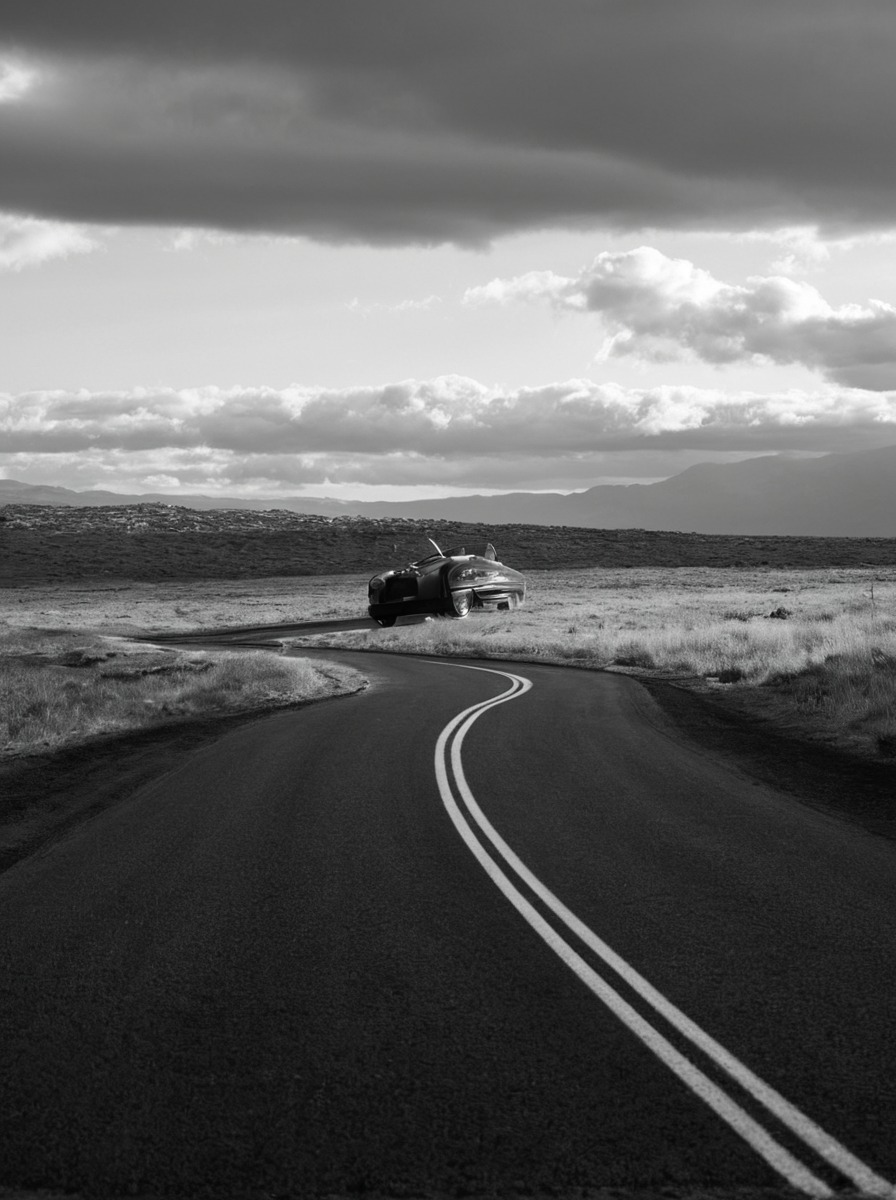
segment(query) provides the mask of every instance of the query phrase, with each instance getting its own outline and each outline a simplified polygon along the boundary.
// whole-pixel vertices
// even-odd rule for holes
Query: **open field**
[[[511,614],[476,614],[462,622],[442,621],[296,639],[297,644],[555,662],[676,678],[732,709],[757,714],[796,734],[820,738],[868,756],[888,757],[896,753],[896,570],[879,568],[806,570],[744,569],[665,569],[529,571],[527,606]],[[258,580],[44,586],[0,591],[0,619],[10,629],[27,626],[121,634],[364,617],[366,593],[363,575]]]
[[[556,662],[590,668],[601,667],[666,677],[673,676],[733,709],[764,717],[800,735],[823,739],[866,756],[896,756],[896,573],[877,570],[773,571],[654,569],[632,571],[533,572],[528,576],[530,591],[526,607],[512,614],[475,614],[468,621],[433,621],[409,627],[311,637],[304,642],[417,653]]]
[[[78,629],[120,635],[184,631],[242,625],[274,624],[366,615],[366,576],[335,575],[253,580],[179,580],[154,583],[130,581],[50,584],[0,589],[0,627],[31,625],[45,629]]]
[[[0,758],[33,753],[44,753],[104,735],[125,733],[201,717],[225,715],[311,701],[356,690],[362,679],[356,672],[340,666],[249,651],[216,653],[147,647],[102,634],[6,626],[0,634]]]

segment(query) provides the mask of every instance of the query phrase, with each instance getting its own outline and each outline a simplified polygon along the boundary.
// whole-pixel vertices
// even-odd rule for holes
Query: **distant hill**
[[[101,506],[141,503],[170,503],[197,510],[232,509],[261,511],[275,509],[326,516],[361,516],[380,519],[441,520],[470,523],[575,526],[580,528],[665,530],[708,534],[867,537],[896,537],[896,445],[873,450],[829,455],[811,459],[797,459],[785,455],[756,457],[734,464],[700,464],[662,482],[645,485],[603,485],[570,495],[521,492],[490,496],[473,496],[399,502],[354,502],[305,497],[289,497],[267,500],[160,494],[124,495],[101,491],[79,492],[0,479],[0,504],[31,504]]]
[[[159,503],[206,511],[222,509],[252,511],[267,511],[277,509],[323,516],[357,515],[356,510],[363,508],[363,504],[350,504],[337,500],[308,497],[290,497],[256,500],[233,497],[212,497],[201,494],[179,494],[155,493],[126,494],[102,490],[76,491],[68,488],[49,485],[32,485],[21,481],[0,479],[0,505],[49,505],[87,507],[100,507]]]
[[[357,574],[364,578],[389,566],[409,562],[429,552],[428,536],[444,547],[492,540],[504,562],[523,571],[599,567],[743,567],[778,569],[874,566],[888,569],[896,566],[896,538],[826,538],[771,536],[742,536],[512,524],[481,524],[399,518],[330,517],[284,511],[199,510],[159,503],[115,506],[7,505],[0,513],[0,588],[80,580],[108,584],[116,580],[250,579],[275,576]]]

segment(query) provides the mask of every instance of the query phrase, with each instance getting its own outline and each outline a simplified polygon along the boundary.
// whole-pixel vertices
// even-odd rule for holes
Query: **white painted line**
[[[450,779],[451,773],[467,811],[509,867],[584,944],[632,987],[649,1005],[821,1157],[866,1194],[896,1200],[896,1189],[751,1071],[671,1003],[559,901],[522,862],[492,826],[476,802],[462,769],[461,748],[466,732],[483,713],[530,690],[532,681],[505,671],[443,662],[436,663],[499,675],[511,681],[511,687],[503,694],[462,711],[443,730],[436,745],[435,772],[442,800],[461,837],[496,885],[545,941],[577,975],[654,1053],[791,1184],[812,1196],[831,1196],[832,1190],[804,1166],[634,1010],[544,920],[483,848],[454,799]],[[446,749],[456,730],[450,753],[450,771]]]

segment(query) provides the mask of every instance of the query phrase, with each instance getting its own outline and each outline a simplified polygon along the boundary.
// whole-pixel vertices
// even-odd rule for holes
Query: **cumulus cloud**
[[[276,0],[157,1],[145,10],[104,1],[5,0],[0,17],[0,39],[41,69],[36,77],[5,76],[17,102],[0,105],[0,207],[58,219],[296,233],[331,239],[399,242],[476,241],[523,228],[593,224],[725,227],[816,223],[828,230],[893,227],[896,163],[891,151],[890,114],[896,106],[896,29],[890,0],[866,0],[860,18],[838,0],[793,0],[785,5],[744,5],[741,0],[689,0],[648,6],[575,0],[546,5],[539,0],[431,0],[425,6],[390,0],[367,6],[344,0],[288,5]]]
[[[896,307],[878,300],[832,307],[812,285],[783,276],[752,277],[743,285],[725,284],[687,260],[670,258],[647,246],[630,251],[602,254],[576,277],[563,277],[550,272],[532,272],[469,289],[463,298],[467,304],[506,303],[517,300],[547,303],[559,309],[600,314],[610,335],[601,348],[602,359],[632,355],[658,363],[689,356],[717,365],[754,360],[782,364],[801,363],[841,385],[883,390],[896,387]]]
[[[0,268],[18,270],[25,267],[37,265],[50,259],[91,252],[99,248],[101,243],[95,236],[76,226],[60,222],[46,221],[0,213]]]
[[[128,469],[144,478],[170,476],[195,489],[209,484],[252,489],[342,483],[501,488],[582,487],[613,473],[612,459],[624,460],[623,474],[636,476],[638,455],[653,456],[643,474],[664,475],[661,463],[683,453],[743,454],[781,450],[818,451],[869,446],[896,439],[896,395],[852,389],[727,394],[689,387],[632,389],[580,379],[515,390],[491,388],[466,377],[451,376],[348,389],[268,388],[139,389],[118,393],[52,391],[0,396],[0,461],[8,475],[37,470],[45,477],[49,460],[69,466],[75,460],[97,480]]]

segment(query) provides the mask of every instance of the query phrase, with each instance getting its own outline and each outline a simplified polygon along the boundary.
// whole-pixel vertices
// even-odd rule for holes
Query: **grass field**
[[[466,622],[446,620],[298,639],[299,644],[559,663],[680,677],[727,705],[763,715],[777,724],[876,756],[896,755],[896,569],[879,567],[867,569],[792,570],[693,568],[602,569],[529,572],[527,606],[510,614],[474,614]],[[0,618],[9,634],[26,627],[120,634],[365,616],[365,578],[357,576],[150,584],[56,585],[0,591]]]
[[[366,577],[341,575],[241,580],[168,581],[160,583],[131,582],[46,584],[0,590],[0,628],[32,625],[44,629],[82,629],[122,635],[290,622],[365,615]]]
[[[103,735],[130,732],[195,718],[295,704],[354,691],[362,682],[358,673],[342,666],[252,652],[197,652],[139,646],[121,639],[90,633],[7,627],[0,635],[0,758],[50,751]]]
[[[896,755],[896,576],[876,572],[824,571],[780,573],[698,570],[690,571],[647,570],[628,572],[582,572],[567,580],[558,579],[550,592],[535,591],[531,605],[517,614],[485,616],[465,622],[434,622],[400,631],[340,635],[339,642],[431,653],[548,661],[680,677],[730,707],[769,718],[777,724],[874,756]]]
[[[307,642],[416,653],[555,662],[589,668],[600,667],[677,678],[731,708],[770,719],[779,726],[875,757],[896,755],[896,572],[878,569],[793,571],[646,568],[642,569],[530,573],[527,606],[511,614],[475,614],[466,621],[431,621],[421,625],[309,638]]]

